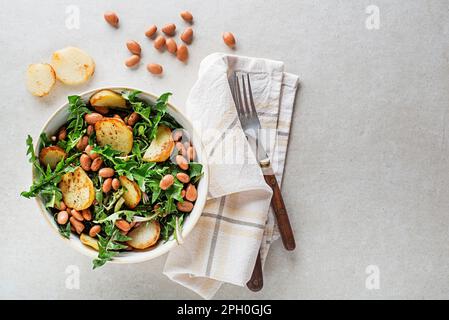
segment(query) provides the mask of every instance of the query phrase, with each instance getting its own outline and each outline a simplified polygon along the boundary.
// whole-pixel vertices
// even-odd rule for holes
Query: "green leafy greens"
[[[21,192],[21,196],[28,198],[35,197],[40,195],[47,208],[54,208],[62,199],[62,195],[61,191],[58,187],[58,184],[61,180],[62,175],[68,172],[73,172],[76,167],[72,165],[77,165],[79,161],[79,154],[77,153],[65,159],[62,159],[56,166],[53,171],[49,166],[45,169],[40,165],[39,160],[35,154],[32,137],[28,135],[26,142],[27,146],[27,155],[29,155],[29,159],[36,171],[36,178],[28,191]],[[66,228],[63,231],[60,227],[61,234],[65,237],[69,237]]]
[[[93,148],[93,152],[101,156],[105,166],[113,168],[117,176],[125,176],[136,183],[142,192],[142,201],[133,209],[125,208],[123,195],[126,191],[125,186],[108,193],[103,192],[104,179],[95,172],[87,172],[95,188],[95,202],[90,207],[94,221],[83,221],[87,231],[95,224],[101,225],[101,231],[98,235],[98,256],[93,262],[93,267],[98,268],[129,247],[126,242],[131,239],[120,231],[115,224],[118,219],[123,219],[130,223],[157,220],[161,227],[161,240],[166,241],[173,238],[181,242],[180,233],[186,214],[177,210],[177,203],[184,201],[182,195],[184,185],[176,177],[172,186],[165,190],[160,189],[161,179],[167,174],[175,175],[183,170],[169,160],[163,162],[145,162],[142,158],[157,133],[158,126],[162,124],[172,129],[182,128],[167,111],[167,104],[171,93],[163,93],[153,104],[139,98],[140,91],[124,91],[121,96],[127,101],[129,109],[116,111],[125,118],[134,111],[141,117],[133,126],[133,145],[131,153],[125,157],[108,145],[102,146],[96,145],[95,133],[89,136],[89,143]],[[67,156],[58,163],[54,169],[43,167],[35,153],[32,139],[29,135],[26,141],[27,153],[35,171],[35,178],[29,190],[20,194],[27,198],[40,196],[55,218],[59,211],[57,207],[62,199],[62,191],[57,187],[63,175],[76,169],[80,164],[79,159],[81,154],[76,147],[78,143],[87,132],[87,124],[84,119],[85,115],[92,112],[89,106],[78,96],[69,96],[68,119],[64,128],[67,134],[66,139],[57,141],[57,145],[66,151]],[[186,172],[190,178],[190,183],[197,184],[202,175],[202,165],[191,161]],[[39,149],[56,144],[43,132],[40,137]],[[70,239],[71,227],[69,222],[64,225],[59,225],[60,234]]]

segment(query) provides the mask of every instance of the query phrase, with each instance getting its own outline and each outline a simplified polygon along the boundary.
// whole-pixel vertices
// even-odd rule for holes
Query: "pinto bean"
[[[140,117],[139,113],[133,112],[128,118],[127,124],[130,126],[134,126],[137,121],[139,121]]]
[[[89,236],[94,238],[95,236],[96,238],[97,234],[101,232],[101,226],[99,225],[94,225],[89,231]]]
[[[103,182],[102,189],[104,193],[106,193],[110,192],[110,191],[112,187],[112,178],[108,178]]]
[[[176,174],[177,179],[181,182],[184,183],[188,183],[190,182],[190,178],[188,174],[181,172],[180,172]]]
[[[176,142],[175,146],[178,151],[178,155],[180,153],[181,155],[185,157],[187,154],[186,148],[184,146],[181,142]]]
[[[83,221],[84,219],[81,213],[80,214],[77,210],[73,209],[71,211],[72,218],[73,216],[75,219],[79,221]]]
[[[155,35],[157,30],[157,26],[155,25],[153,25],[149,27],[145,33],[146,36],[150,38],[151,38]]]
[[[163,67],[159,64],[153,63],[151,63],[147,65],[147,70],[151,73],[157,75],[162,74],[163,70]]]
[[[184,11],[180,13],[181,18],[187,22],[192,23],[193,19],[193,15],[188,11]]]
[[[91,136],[94,132],[95,130],[93,125],[88,125],[87,130],[87,132],[86,132],[88,136]]]
[[[166,43],[167,51],[173,54],[175,54],[177,50],[177,45],[176,41],[172,38],[170,38],[166,40]]]
[[[126,45],[128,49],[132,54],[139,55],[141,54],[141,48],[140,44],[136,41],[135,40],[131,40],[127,42]]]
[[[131,228],[130,224],[126,221],[122,219],[118,219],[117,221],[116,219],[115,225],[121,230],[125,232],[128,232]]]
[[[177,54],[177,59],[183,62],[185,62],[188,58],[188,50],[186,45],[182,44],[179,47],[178,45],[176,56]]]
[[[115,178],[112,181],[112,187],[115,191],[119,189],[121,184],[119,179]]]
[[[111,11],[108,11],[104,13],[104,18],[108,24],[109,23],[112,26],[116,28],[118,27],[119,19],[116,13]]]
[[[160,35],[154,40],[154,48],[156,48],[158,50],[162,50],[166,43],[166,40],[164,36]]]
[[[161,180],[159,185],[162,190],[166,190],[171,186],[172,186],[174,182],[174,178],[173,175],[169,174],[166,174]]]
[[[99,157],[100,155],[94,152],[93,153],[91,152],[93,148],[91,145],[88,145],[85,149],[84,151],[90,158],[91,159],[93,160]]]
[[[101,158],[97,158],[95,159],[94,159],[91,165],[91,171],[98,171],[102,165],[103,164],[103,160]]]
[[[79,151],[83,151],[86,147],[88,144],[88,138],[89,140],[88,135],[87,137],[86,135],[82,137],[78,142],[76,146],[76,147]]]
[[[86,154],[82,154],[80,158],[80,164],[83,170],[88,171],[90,171],[91,167],[92,159]]]
[[[180,141],[182,137],[183,133],[183,131],[179,129],[177,129],[173,131],[172,136],[173,140],[176,142]]]
[[[66,204],[61,200],[60,199],[59,203],[55,203],[55,208],[62,211],[66,210],[67,208]]]
[[[233,48],[235,47],[236,42],[235,38],[233,34],[229,32],[224,32],[222,36],[223,38],[223,40],[228,47]]]
[[[132,55],[132,56],[126,59],[125,61],[125,65],[130,68],[135,66],[140,62],[141,58],[139,55]]]
[[[191,146],[187,148],[187,154],[189,161],[193,161],[194,160],[196,156],[196,152],[193,146]]]
[[[69,218],[67,211],[60,211],[57,215],[57,219],[56,219],[58,224],[62,225],[66,224]]]
[[[100,169],[98,174],[99,174],[100,177],[105,178],[109,178],[113,176],[115,172],[114,169],[110,168],[103,168],[101,169]]]
[[[184,202],[178,202],[177,205],[178,210],[182,212],[191,212],[193,210],[193,206],[194,206],[192,202],[186,201],[182,201]]]
[[[181,40],[187,44],[191,44],[193,36],[193,29],[190,27],[189,27],[184,30],[184,32],[180,35]]]
[[[93,113],[87,114],[84,117],[84,118],[87,123],[88,124],[93,125],[97,122],[103,119],[103,115],[99,114],[101,113],[91,112]]]
[[[196,187],[192,184],[189,184],[186,189],[186,199],[193,202],[194,201],[197,199],[197,191]]]
[[[172,23],[165,25],[161,30],[168,36],[173,36],[175,32],[176,28],[176,25]]]
[[[69,220],[71,224],[74,228],[77,233],[80,234],[81,234],[85,227],[83,223],[79,221],[74,217],[72,215]]]
[[[93,220],[92,219],[92,214],[90,210],[91,209],[85,209],[81,211],[82,217],[83,215],[84,220],[89,221]]]
[[[59,130],[58,135],[58,140],[61,141],[66,139],[67,135],[67,131],[65,127],[63,127]]]
[[[189,167],[187,160],[181,155],[177,155],[176,158],[176,162],[179,167],[183,170],[187,170]]]

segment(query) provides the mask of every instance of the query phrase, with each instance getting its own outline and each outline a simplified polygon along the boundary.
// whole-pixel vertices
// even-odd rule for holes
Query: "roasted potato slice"
[[[59,182],[59,187],[62,191],[64,203],[70,208],[77,210],[82,210],[86,209],[90,207],[95,198],[95,192],[94,188],[93,183],[89,177],[81,167],[77,167],[74,172],[70,172],[63,175],[60,184]]]
[[[82,233],[80,236],[80,241],[85,245],[89,246],[97,251],[99,251],[98,241],[95,239],[86,234]]]
[[[140,201],[141,199],[141,191],[136,182],[130,180],[125,176],[120,176],[119,179],[121,184],[125,189],[125,191],[123,195],[123,198],[125,201],[126,206],[131,209],[136,207]]]
[[[133,143],[133,134],[131,130],[127,127],[125,123],[117,119],[113,118],[105,118],[95,123],[95,127],[97,143],[101,146],[109,145],[115,150],[122,152],[123,155],[127,155],[132,149]]]
[[[126,236],[133,238],[126,243],[136,249],[145,249],[150,247],[156,244],[159,238],[160,234],[160,224],[156,221],[148,221],[150,222],[145,222],[136,228],[130,231]]]
[[[102,90],[92,95],[89,101],[91,105],[95,107],[107,107],[113,109],[127,109],[128,107],[126,104],[126,100],[119,94],[113,91],[109,90]]]
[[[66,48],[53,52],[51,65],[55,71],[57,79],[68,85],[78,85],[87,82],[93,74],[95,69],[95,64],[92,58],[87,53],[80,49],[75,47],[66,47]]]
[[[46,95],[50,92],[54,85],[56,81],[56,75],[54,70],[51,65],[47,64],[37,63],[39,64],[32,64],[28,66],[26,74],[26,86],[30,93],[36,96],[41,97]]]
[[[39,159],[41,163],[46,169],[48,165],[49,165],[51,169],[54,169],[59,162],[66,157],[66,152],[61,148],[57,146],[50,146],[42,149],[39,154]]]
[[[157,130],[156,137],[152,141],[150,145],[146,151],[143,157],[143,161],[152,162],[162,162],[167,160],[170,156],[173,150],[175,145],[171,132],[170,128],[163,125],[160,125]]]

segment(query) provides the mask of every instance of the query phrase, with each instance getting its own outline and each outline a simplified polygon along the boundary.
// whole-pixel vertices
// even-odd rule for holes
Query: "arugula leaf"
[[[115,212],[112,214],[101,220],[95,221],[93,222],[100,224],[110,221],[110,222],[115,223],[116,220],[121,219],[121,217],[124,217],[128,222],[132,222],[134,216],[137,215],[142,215],[143,213],[142,211],[136,210],[122,210]]]
[[[133,144],[132,150],[132,154],[136,155],[137,158],[141,163],[142,159],[142,155],[140,141],[138,139],[137,141],[135,140]]]
[[[194,162],[190,162],[189,165],[189,175],[192,182],[192,183],[196,184],[201,178],[203,174],[202,171],[203,167],[201,164]]]
[[[33,183],[28,191],[21,192],[21,196],[28,198],[37,196],[40,192],[47,206],[53,207],[55,202],[60,200],[62,196],[61,192],[57,186],[61,179],[62,175],[68,172],[74,172],[75,167],[70,165],[79,162],[79,152],[69,157],[61,160],[53,171],[48,166],[46,171],[42,168],[34,152],[32,136],[28,136],[26,142],[28,147],[27,150],[27,155],[29,155],[29,160],[35,167],[39,171],[39,175]]]
[[[146,184],[146,188],[147,186],[150,191],[151,189],[152,194],[151,203],[153,204],[156,202],[160,195],[162,190],[160,187],[160,179],[156,180],[157,179],[147,179]]]
[[[62,193],[59,188],[54,185],[49,185],[45,187],[45,188],[41,190],[40,194],[45,201],[46,198],[45,204],[46,208],[51,208],[55,207],[55,204],[58,203],[62,200]]]
[[[175,200],[179,201],[183,201],[183,198],[181,194],[184,186],[179,180],[175,179],[175,181],[173,185],[165,191],[167,198],[172,198]]]
[[[110,230],[110,234],[105,237],[101,236],[102,235],[97,235],[98,239],[99,251],[98,256],[93,262],[93,269],[97,268],[104,265],[108,261],[109,261],[118,254],[118,250],[122,250],[128,247],[125,244],[119,243],[127,241],[132,239],[131,238],[121,234],[118,228],[116,228],[112,223],[112,230]]]
[[[125,91],[122,93],[122,97],[132,103],[133,102],[137,102],[137,96],[142,92],[138,90],[133,90],[131,91]]]
[[[142,100],[138,99],[137,95],[141,92],[137,91],[127,91],[121,94],[127,100],[128,100],[134,112],[138,113],[143,121],[148,124],[147,126],[137,125],[136,129],[139,136],[146,136],[150,141],[154,139],[156,135],[159,123],[166,113],[168,100],[172,93],[165,93],[161,95],[153,106],[146,102]]]
[[[30,157],[29,161],[34,164],[34,163],[37,159],[36,155],[35,154],[33,143],[33,140],[31,136],[29,135],[28,134],[26,141],[27,149],[27,153],[25,154],[30,156]]]
[[[42,134],[41,132],[40,139],[40,149],[46,147],[50,146],[52,143],[50,139],[48,138],[47,134],[43,132]]]
[[[103,206],[106,211],[110,211],[114,206],[117,201],[121,198],[124,192],[123,188],[121,188],[113,193],[112,197],[109,198],[107,202],[107,204],[103,205]]]
[[[102,156],[103,160],[106,160],[109,164],[114,166],[118,164],[120,164],[124,162],[124,160],[119,158],[122,152],[112,149],[111,145],[107,145],[103,147],[97,146],[92,149],[92,152],[99,154]]]
[[[181,229],[184,221],[184,215],[173,214],[165,217],[166,218],[161,219],[161,237],[164,241],[165,242],[169,240],[172,235],[176,238],[177,236],[175,233],[176,228]]]
[[[42,168],[36,155],[35,154],[32,136],[28,135],[26,140],[27,150],[26,155],[29,156],[29,162],[32,163],[35,168],[42,174],[44,174],[44,170]]]
[[[135,102],[131,103],[131,107],[132,106],[134,111],[140,115],[142,119],[144,119],[150,126],[153,125],[152,121],[150,120],[151,116],[151,113],[152,109],[150,105],[145,104],[142,102]]]
[[[68,97],[69,103],[69,111],[67,131],[67,141],[65,144],[65,149],[67,153],[74,148],[78,142],[86,132],[86,124],[83,118],[86,113],[91,113],[84,102],[80,96],[74,95]]]
[[[153,126],[151,130],[150,137],[149,135],[150,140],[154,139],[156,135],[158,126],[162,118],[165,114],[167,109],[167,104],[169,96],[170,98],[171,93],[163,93],[158,99],[154,107],[157,111],[157,113],[154,118],[153,122]]]
[[[173,130],[174,129],[181,128],[181,126],[169,113],[165,113],[165,114],[159,123],[160,124],[162,124],[168,127]]]
[[[64,237],[68,239],[70,239],[71,231],[71,226],[70,222],[67,222],[66,225],[58,225],[58,229],[60,234]]]

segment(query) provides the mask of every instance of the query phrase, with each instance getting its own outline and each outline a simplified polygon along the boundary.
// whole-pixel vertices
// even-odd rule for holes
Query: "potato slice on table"
[[[173,150],[175,145],[170,128],[163,125],[160,125],[157,130],[156,137],[152,141],[150,145],[146,151],[143,157],[143,161],[152,162],[162,162],[167,160],[170,156]]]
[[[126,176],[120,176],[119,179],[121,184],[125,189],[123,196],[126,206],[131,209],[136,207],[137,206],[141,199],[141,191],[136,182],[134,181],[129,180]]]
[[[160,224],[156,221],[143,222],[140,226],[139,226],[128,233],[127,236],[133,238],[126,243],[136,249],[145,249],[150,247],[156,244],[159,238],[160,234]]]
[[[101,146],[109,145],[115,150],[122,152],[123,155],[127,155],[132,149],[133,143],[133,133],[127,126],[124,122],[114,118],[106,118],[95,123],[95,127],[97,143]]]
[[[95,198],[95,192],[94,188],[93,183],[89,177],[81,167],[77,167],[74,172],[70,172],[63,175],[59,186],[63,195],[63,200],[66,205],[70,208],[77,210],[82,210],[86,209],[91,206]]]
[[[75,47],[66,47],[66,48],[53,52],[51,65],[52,65],[58,79],[65,84],[70,85],[78,85],[87,82],[93,74],[95,69],[95,63],[91,57],[87,53],[80,49]]]
[[[97,251],[99,251],[98,241],[95,239],[86,234],[82,233],[80,236],[80,240],[83,244],[91,247]]]
[[[50,146],[42,149],[39,154],[39,159],[41,163],[46,169],[48,165],[49,165],[51,169],[54,169],[59,162],[66,157],[66,152],[61,148],[57,146]]]
[[[126,104],[126,100],[119,94],[113,91],[109,90],[101,90],[93,95],[90,99],[90,104],[95,107],[106,107],[114,109],[127,109],[128,107]]]
[[[51,65],[39,63],[40,64],[32,64],[27,68],[26,77],[26,84],[27,88],[31,94],[41,97],[47,95],[53,87],[56,81],[56,75],[54,70]]]

